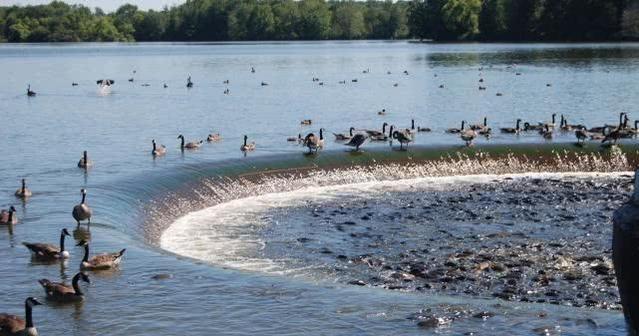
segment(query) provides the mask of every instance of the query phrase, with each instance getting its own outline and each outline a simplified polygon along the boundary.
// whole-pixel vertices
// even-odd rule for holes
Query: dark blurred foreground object
[[[635,189],[634,193],[629,201],[615,212],[613,216],[613,260],[626,322],[628,323],[629,335],[639,335],[639,183],[637,183],[638,170],[635,175]]]

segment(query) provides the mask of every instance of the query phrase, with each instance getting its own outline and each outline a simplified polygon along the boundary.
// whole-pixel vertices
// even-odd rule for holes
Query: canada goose
[[[263,81],[261,82],[261,86],[268,86],[269,84],[267,82]]]
[[[305,119],[301,121],[300,124],[306,126],[308,126],[312,124],[312,120],[310,119]]]
[[[251,73],[255,73],[256,71],[254,67],[251,67]]]
[[[398,87],[399,84],[398,83],[394,83],[393,86],[394,87]]]
[[[165,154],[166,154],[166,147],[163,145],[157,146],[156,141],[154,140],[152,140],[152,155],[155,156],[161,156]]]
[[[130,82],[134,82],[134,78],[129,78],[128,81]]]
[[[226,95],[230,94],[230,90],[227,88],[226,88],[223,93]]]
[[[247,143],[248,137],[246,134],[244,137],[244,142],[240,149],[244,152],[248,151],[252,151],[255,150],[255,142]]]
[[[165,82],[163,85],[163,88],[168,88],[168,86]]]
[[[573,127],[570,125],[568,125],[566,117],[565,119],[562,113],[561,117],[560,122],[560,130],[564,132],[569,132],[573,130]]]
[[[556,124],[556,113],[553,113],[551,117],[551,123],[547,123],[542,125],[544,127],[544,131],[547,125],[548,128],[555,128]]]
[[[462,121],[461,123],[461,127],[460,129],[456,128],[450,128],[446,130],[446,133],[453,134],[458,134],[464,131],[465,125],[465,121]]]
[[[29,83],[27,90],[27,95],[30,97],[36,96],[36,92],[35,92],[30,89],[30,85]]]
[[[85,251],[80,267],[81,270],[106,270],[111,269],[117,267],[120,263],[122,257],[126,250],[125,248],[118,252],[101,254],[89,258],[89,244],[84,239],[77,244],[77,246],[83,246]]]
[[[540,131],[540,136],[541,134],[543,138],[548,140],[552,139],[553,135],[553,131],[550,125],[546,124],[545,126],[544,124],[544,129]]]
[[[48,260],[65,259],[69,258],[69,252],[65,250],[65,237],[70,235],[66,228],[61,230],[60,239],[60,243],[59,247],[52,244],[44,243],[31,243],[23,242],[22,244],[29,249],[32,253],[33,257],[37,259]]]
[[[340,84],[346,84],[346,81],[344,80],[337,82]]]
[[[185,143],[185,141],[184,136],[180,134],[177,138],[181,140],[181,144],[180,147],[182,150],[187,149],[192,150],[197,149],[202,145],[203,141],[201,140],[198,142],[191,142]]]
[[[17,217],[15,214],[16,210],[14,206],[10,206],[8,210],[4,209],[0,211],[0,224],[3,225],[10,225],[17,224],[18,220],[17,221]]]
[[[288,137],[287,140],[289,142],[298,142],[303,141],[302,136],[301,138],[301,134],[297,134],[299,135],[296,137]]]
[[[84,272],[78,272],[72,279],[72,285],[70,286],[63,283],[52,282],[47,279],[40,279],[38,281],[45,291],[46,296],[48,300],[64,303],[82,301],[84,298],[84,294],[79,285],[79,281],[81,280],[89,284],[91,283],[89,278]]]
[[[634,124],[634,128],[630,130],[635,134],[635,135],[639,133],[639,120],[635,120]]]
[[[502,128],[499,130],[503,133],[510,134],[517,134],[519,133],[521,129],[520,128],[521,119],[517,119],[515,128]]]
[[[409,75],[409,72],[406,70],[404,70],[404,74],[407,75]]]
[[[83,168],[85,169],[89,168],[93,166],[93,162],[92,161],[88,159],[88,153],[87,151],[83,151],[83,155],[82,157],[77,164],[79,168]]]
[[[470,129],[476,131],[478,131],[487,128],[487,117],[484,117],[483,122],[483,124],[475,124],[470,126]]]
[[[581,128],[580,128],[575,131],[575,135],[577,139],[577,144],[583,144],[587,138],[588,137],[588,133],[585,129]]]
[[[80,85],[76,82],[72,82],[72,86],[77,86]]]
[[[400,150],[404,150],[404,145],[406,145],[406,151],[408,148],[408,144],[413,141],[413,139],[411,135],[407,132],[394,131],[392,135],[392,137],[400,142]]]
[[[477,133],[473,130],[471,129],[463,131],[460,135],[461,139],[465,142],[467,147],[469,147],[473,145],[473,140],[477,137]]]
[[[188,88],[192,88],[194,84],[191,79],[191,76],[188,76],[187,81],[186,87]]]
[[[483,77],[482,79],[481,77],[479,80],[480,83],[483,83],[484,81]]]
[[[216,142],[221,140],[222,139],[219,133],[214,133],[216,134],[209,134],[207,137],[207,142]]]
[[[225,81],[224,79],[223,84],[229,84],[230,82],[228,79],[226,80]]]
[[[38,305],[43,305],[36,298],[28,297],[25,301],[25,315],[26,321],[17,316],[4,313],[0,313],[0,335],[5,336],[38,336],[38,332],[34,325],[32,317],[32,307]]]
[[[86,197],[87,193],[86,189],[81,189],[82,199],[80,204],[74,206],[72,213],[73,218],[75,219],[78,225],[80,225],[80,221],[87,220],[89,225],[91,223],[92,211],[90,207],[86,203]]]
[[[310,133],[305,137],[304,141],[304,145],[308,147],[309,151],[309,153],[316,152],[323,146],[323,132],[321,128],[320,131],[320,135],[318,138],[314,133]]]
[[[359,151],[359,149],[364,143],[368,137],[367,135],[361,134],[355,134],[350,140],[349,142],[344,145],[348,146],[355,147],[355,152]]]
[[[431,129],[426,127],[419,127],[418,125],[417,130],[417,132],[431,132]]]
[[[361,72],[364,74],[368,74],[370,70],[368,69],[364,70]]]
[[[32,196],[32,192],[26,187],[26,181],[24,178],[21,180],[22,186],[21,184],[21,188],[17,189],[14,194],[17,197],[25,199]]]
[[[381,132],[376,130],[364,130],[371,138],[376,137],[383,137],[385,136],[386,128],[389,125],[385,122],[384,122],[382,127],[382,131]]]
[[[485,91],[486,89],[486,87],[484,86],[480,86],[477,88],[481,91]]]
[[[393,73],[391,71],[387,71],[387,75],[391,75]]]
[[[439,88],[442,89],[445,87],[442,83],[440,86],[439,84]]]
[[[607,142],[613,145],[616,145],[620,137],[621,139],[621,133],[619,129],[609,130],[611,129],[607,128],[605,129],[610,131],[607,133],[605,132],[603,133],[604,137],[601,142],[603,144]]]
[[[358,79],[352,79],[351,82],[358,82]]]
[[[378,115],[386,115],[386,110],[384,109],[380,110],[382,111],[378,111]]]
[[[353,127],[352,126],[349,130],[349,135],[337,133],[339,134],[333,133],[337,141],[343,141],[350,140],[353,136],[353,131],[356,129]]]
[[[504,95],[503,94],[498,92],[497,94],[496,92],[496,96],[500,97]]]

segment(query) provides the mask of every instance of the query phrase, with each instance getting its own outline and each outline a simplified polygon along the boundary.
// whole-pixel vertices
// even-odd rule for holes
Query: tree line
[[[514,41],[613,40],[629,37],[639,37],[639,0],[415,0],[409,1],[269,0],[187,0],[184,4],[161,10],[141,10],[133,5],[124,5],[109,14],[98,8],[93,9],[80,5],[70,5],[60,1],[54,1],[45,5],[0,7],[0,41],[15,42],[143,41],[230,41],[255,40],[396,39],[414,38],[441,41],[469,40]]]

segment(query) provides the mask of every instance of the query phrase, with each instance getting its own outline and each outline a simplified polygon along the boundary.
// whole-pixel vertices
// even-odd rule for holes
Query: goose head
[[[180,134],[177,138],[178,139],[184,139],[183,135]]]
[[[62,229],[61,233],[66,236],[71,236],[67,229],[65,228],[63,229]]]
[[[39,305],[43,305],[42,303],[35,298],[33,297],[29,297],[25,300],[25,304],[30,307],[36,306]]]

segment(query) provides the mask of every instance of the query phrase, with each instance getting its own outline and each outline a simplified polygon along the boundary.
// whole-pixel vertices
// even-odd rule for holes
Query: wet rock
[[[365,286],[367,285],[364,281],[360,280],[353,280],[348,282],[349,285]]]

